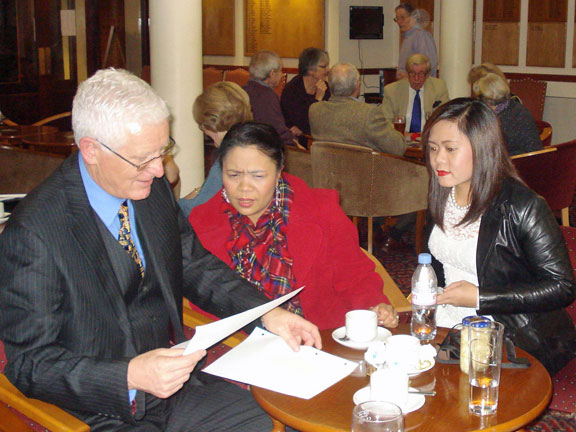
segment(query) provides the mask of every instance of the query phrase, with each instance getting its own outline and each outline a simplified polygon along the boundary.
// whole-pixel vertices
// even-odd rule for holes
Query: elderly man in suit
[[[402,115],[406,117],[406,132],[421,132],[425,123],[426,115],[431,113],[436,107],[449,100],[448,90],[444,81],[430,76],[431,68],[429,58],[422,54],[412,54],[406,62],[406,69],[408,73],[408,77],[385,86],[382,108],[387,119],[392,122],[395,116]]]
[[[125,71],[111,69],[100,71],[80,85],[72,107],[73,128],[79,151],[64,162],[44,183],[26,197],[16,209],[0,238],[0,338],[4,343],[7,357],[6,376],[26,395],[58,405],[88,423],[93,431],[270,430],[271,422],[247,392],[234,385],[196,372],[205,350],[183,356],[183,349],[169,349],[172,344],[183,341],[181,304],[183,295],[213,314],[224,317],[265,303],[268,299],[204,249],[179,210],[163,172],[162,159],[170,151],[169,114],[166,104],[145,82]],[[276,309],[261,318],[267,329],[282,335],[295,350],[300,343],[321,345],[316,326],[282,309]]]
[[[360,92],[360,74],[354,65],[347,63],[338,63],[329,71],[328,80],[331,96],[329,100],[316,103],[310,106],[309,115],[312,135],[315,140],[333,141],[369,147],[377,151],[399,155],[403,155],[406,149],[406,144],[403,136],[394,129],[392,123],[386,119],[379,106],[365,103],[357,99]]]

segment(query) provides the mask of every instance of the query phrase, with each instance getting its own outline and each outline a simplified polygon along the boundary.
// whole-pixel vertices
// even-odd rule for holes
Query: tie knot
[[[118,214],[121,221],[128,218],[128,210],[127,201],[125,201],[121,204]]]

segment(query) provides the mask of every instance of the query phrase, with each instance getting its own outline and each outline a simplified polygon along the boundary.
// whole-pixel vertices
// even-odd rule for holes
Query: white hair
[[[111,68],[97,71],[93,76],[80,84],[73,101],[72,116],[72,125],[76,143],[83,137],[88,137],[104,143],[112,148],[119,148],[124,144],[128,133],[136,133],[143,125],[156,125],[168,120],[170,115],[166,102],[144,81],[126,70]]]
[[[327,78],[329,87],[331,92],[334,96],[348,97],[353,95],[357,87],[360,77],[359,71],[357,69],[352,63],[338,63],[331,68]]]
[[[276,71],[281,68],[281,64],[280,57],[275,52],[267,50],[263,50],[255,54],[252,58],[249,67],[250,76],[257,80],[263,81],[268,78],[268,77],[272,71]]]

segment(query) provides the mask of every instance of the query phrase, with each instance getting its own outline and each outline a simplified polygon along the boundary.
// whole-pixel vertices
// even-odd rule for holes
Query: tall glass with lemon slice
[[[470,394],[469,409],[471,413],[482,415],[489,415],[496,412],[498,403],[498,395],[502,358],[502,348],[504,327],[501,323],[490,321],[471,322],[468,328],[469,352],[469,372]]]

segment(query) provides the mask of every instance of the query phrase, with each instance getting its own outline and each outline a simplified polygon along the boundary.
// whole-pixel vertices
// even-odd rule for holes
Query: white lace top
[[[451,193],[447,200],[444,216],[444,232],[438,226],[434,227],[429,240],[429,248],[432,254],[443,264],[446,287],[454,282],[464,280],[478,286],[476,262],[476,252],[481,218],[470,224],[456,227],[468,211],[468,207],[461,207],[457,205]],[[449,328],[462,321],[464,317],[477,314],[475,308],[460,307],[449,305],[440,305],[437,310],[437,325]],[[439,288],[439,293],[443,289]]]

